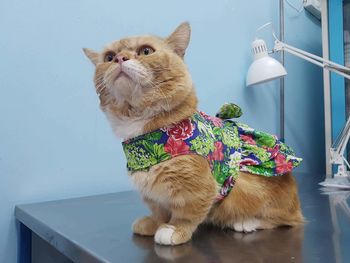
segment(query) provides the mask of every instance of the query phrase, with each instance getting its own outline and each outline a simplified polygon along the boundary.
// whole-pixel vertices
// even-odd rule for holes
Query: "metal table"
[[[154,243],[153,238],[133,235],[131,231],[131,223],[138,217],[149,213],[136,192],[124,192],[32,204],[18,205],[15,210],[15,214],[21,225],[20,230],[20,262],[27,262],[81,262],[85,263],[96,262],[232,262],[350,262],[350,225],[349,192],[333,193],[329,195],[322,195],[316,183],[324,178],[310,174],[297,174],[302,205],[304,214],[308,221],[305,226],[293,228],[286,227],[270,230],[265,230],[247,234],[237,233],[230,230],[222,230],[209,226],[201,226],[194,235],[192,241],[186,244],[173,247],[161,246]]]

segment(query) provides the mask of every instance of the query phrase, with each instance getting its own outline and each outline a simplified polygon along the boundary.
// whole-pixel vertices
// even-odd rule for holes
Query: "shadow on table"
[[[192,241],[183,245],[175,246],[163,246],[155,244],[152,237],[133,236],[133,242],[139,247],[149,252],[145,254],[144,262],[164,262],[164,260],[175,262],[213,262],[211,263],[227,262],[302,262],[302,246],[304,230],[303,227],[285,227],[269,230],[263,230],[247,234],[239,233],[229,230],[223,230],[210,226],[201,226],[195,234]]]

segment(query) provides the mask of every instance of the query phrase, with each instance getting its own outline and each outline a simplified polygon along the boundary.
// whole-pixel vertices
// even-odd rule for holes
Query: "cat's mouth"
[[[131,79],[129,78],[131,78],[128,74],[123,71],[120,71],[119,75],[116,77],[116,81],[118,78],[123,78],[123,77]]]
[[[150,75],[147,69],[138,63],[130,60],[129,60],[120,65],[118,65],[106,73],[105,79],[107,80],[107,86],[117,95],[115,96],[123,97],[127,99],[133,96],[133,97],[141,91],[148,82]]]
[[[126,73],[122,71],[115,77],[113,83],[115,87],[123,88],[133,86],[135,82],[132,78],[131,76],[130,76]]]
[[[121,81],[122,82],[126,82],[124,81],[131,82],[135,82],[135,80],[133,76],[126,70],[124,69],[126,68],[121,67],[119,71],[116,75],[114,79],[114,83]]]
[[[116,84],[124,84],[125,86],[125,83],[130,83],[130,84],[134,82],[133,78],[128,74],[122,70],[115,76],[113,83]]]

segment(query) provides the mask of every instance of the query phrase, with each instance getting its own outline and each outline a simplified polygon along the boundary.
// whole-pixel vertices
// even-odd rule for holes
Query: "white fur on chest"
[[[107,118],[110,122],[113,131],[116,135],[117,136],[125,140],[128,139],[135,137],[142,134],[145,125],[148,121],[149,120],[142,119],[138,120],[126,119],[120,119],[118,118],[108,111],[105,112]]]

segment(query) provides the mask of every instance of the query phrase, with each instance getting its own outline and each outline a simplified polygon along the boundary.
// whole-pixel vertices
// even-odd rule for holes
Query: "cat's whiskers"
[[[96,89],[96,93],[99,94],[106,88],[106,86],[103,80],[103,77],[99,78],[101,79],[96,79],[95,83],[96,83],[95,85]]]
[[[111,86],[111,83],[110,83],[113,78],[114,77],[112,73],[114,68],[110,68],[104,73],[99,75],[102,75],[96,78],[95,79],[96,87],[96,91],[99,96],[102,92],[104,90],[110,86]]]
[[[95,79],[95,85],[100,84],[102,81],[103,83],[103,77],[99,77],[101,78]]]
[[[146,85],[150,84],[152,89],[153,89],[153,84],[152,80],[148,80],[145,84],[148,84]],[[150,100],[153,101],[156,94],[156,91],[155,93],[153,90],[152,95]]]
[[[95,88],[96,92],[99,93],[100,88],[104,85],[103,81],[98,81],[97,83],[96,81]]]
[[[101,85],[105,84],[104,78],[105,80],[105,74],[103,74],[105,73],[101,74],[97,77],[95,77],[95,82],[96,88],[101,86]]]
[[[106,87],[104,80],[105,76],[105,72],[102,72],[95,76],[94,82],[95,80],[95,86],[96,92],[99,96],[101,93]]]
[[[163,97],[164,101],[165,100],[167,107],[167,109],[165,108],[166,111],[170,112],[171,110],[170,104],[167,97],[166,96],[163,91],[159,88],[156,89],[159,89],[160,92]]]
[[[116,70],[116,66],[112,66],[105,72],[103,80],[104,84],[105,82],[106,87],[110,88],[111,87],[113,86],[112,83],[110,83],[113,78],[117,76],[114,76],[113,72]]]
[[[169,112],[171,109],[170,104],[168,100],[168,98],[159,86],[163,81],[156,81],[148,80],[146,83],[152,85],[149,87],[153,90],[152,94],[151,101],[153,101],[155,96],[157,95],[160,96],[161,99],[165,101],[167,108],[164,108],[164,110]]]
[[[96,91],[99,96],[103,91],[104,89],[105,91],[106,87],[105,83],[101,82],[99,86],[96,86]]]

